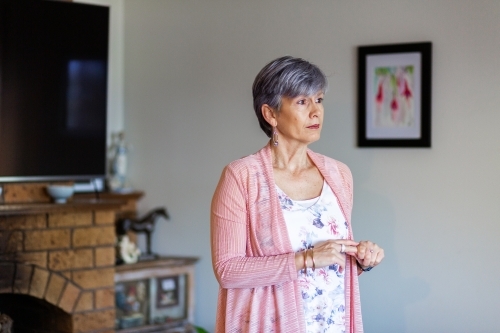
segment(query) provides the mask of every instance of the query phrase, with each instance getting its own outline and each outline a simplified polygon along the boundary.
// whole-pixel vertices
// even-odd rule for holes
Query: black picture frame
[[[358,46],[358,118],[357,141],[359,147],[431,147],[431,85],[432,63],[432,42],[420,42],[414,43]]]
[[[157,278],[157,285],[156,306],[158,309],[170,307],[175,306],[179,304],[179,276],[169,276],[167,277],[161,277]]]

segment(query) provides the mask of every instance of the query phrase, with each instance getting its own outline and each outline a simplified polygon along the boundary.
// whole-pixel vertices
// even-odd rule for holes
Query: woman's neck
[[[307,169],[311,166],[311,162],[307,154],[307,145],[299,144],[290,145],[285,142],[280,142],[278,146],[274,146],[271,142],[270,144],[273,163],[273,168],[280,170],[286,170],[292,173],[300,172]]]

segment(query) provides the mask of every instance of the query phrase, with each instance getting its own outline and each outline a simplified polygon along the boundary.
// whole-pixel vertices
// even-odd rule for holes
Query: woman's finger
[[[372,259],[373,255],[373,250],[369,250],[365,252],[365,254],[364,258],[362,262],[362,265],[366,267],[367,266],[371,266],[372,268],[374,260]]]
[[[353,240],[345,239],[338,239],[333,241],[338,244],[342,244],[346,245],[355,246],[359,245],[359,242],[357,242]]]
[[[367,250],[366,246],[361,243],[357,246],[357,255],[358,259],[363,260],[365,259],[366,251]]]
[[[377,245],[377,244],[370,241],[360,241],[357,247],[358,252],[355,256],[360,265],[364,267],[374,267],[378,265],[384,257],[384,250]]]
[[[373,254],[374,252],[376,253],[379,249],[378,245],[370,241],[360,241],[358,245],[358,258],[361,259],[365,259],[365,257],[369,254]]]
[[[377,265],[383,260],[384,256],[384,251],[383,249],[379,249],[379,250],[376,257],[374,265]]]
[[[358,250],[357,246],[345,246],[343,250],[338,252],[345,253],[351,255],[357,255]]]
[[[356,247],[359,243],[355,241],[346,239],[337,239],[339,240],[334,240],[334,243],[337,244],[334,249],[341,253],[347,253],[352,255],[353,254],[357,252],[357,247]]]
[[[384,253],[383,249],[382,249],[375,244],[375,245],[372,249],[368,249],[365,253],[365,258],[362,262],[363,266],[369,266],[373,267],[377,265],[381,262],[384,257]]]

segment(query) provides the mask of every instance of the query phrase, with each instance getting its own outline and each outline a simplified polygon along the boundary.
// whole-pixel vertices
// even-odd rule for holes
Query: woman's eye
[[[299,105],[304,105],[306,103],[305,99],[302,99],[297,102]]]
[[[315,101],[318,103],[322,103],[323,102],[323,98],[319,98]]]

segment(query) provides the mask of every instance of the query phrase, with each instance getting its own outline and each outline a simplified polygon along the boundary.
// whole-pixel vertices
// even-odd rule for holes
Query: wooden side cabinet
[[[126,333],[133,332],[139,333],[152,332],[191,332],[190,327],[194,320],[194,265],[199,259],[195,258],[173,257],[162,257],[156,260],[144,261],[133,264],[116,265],[115,282],[116,316],[116,332]]]

